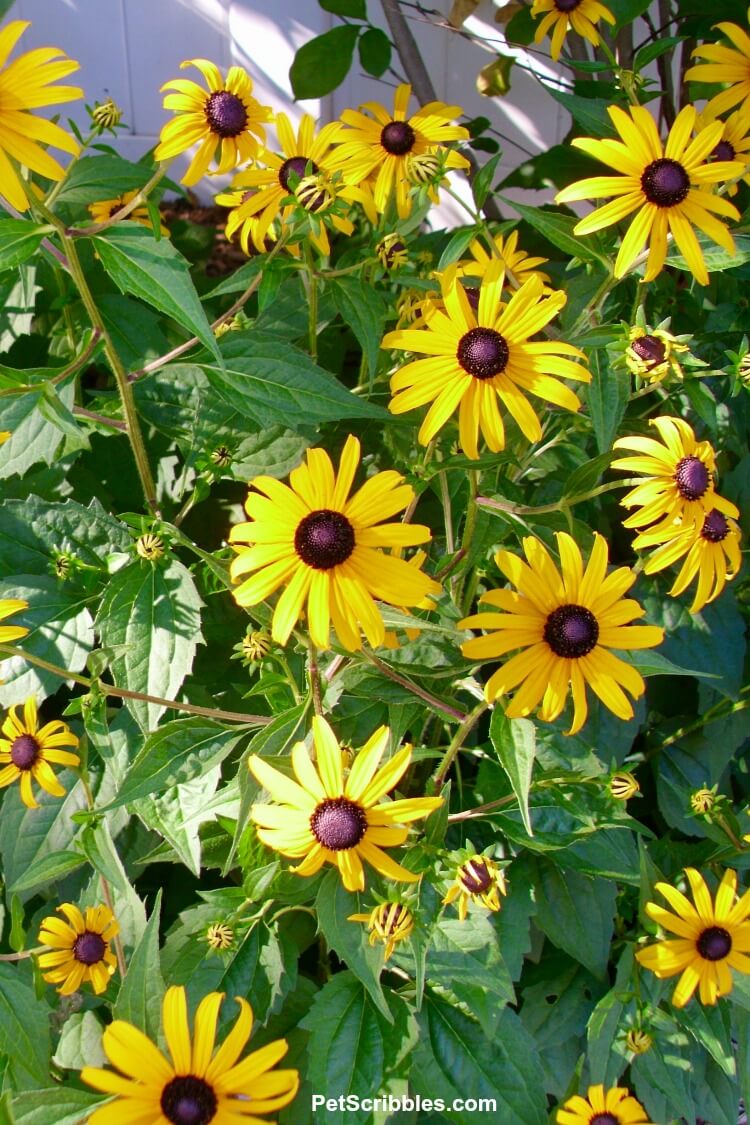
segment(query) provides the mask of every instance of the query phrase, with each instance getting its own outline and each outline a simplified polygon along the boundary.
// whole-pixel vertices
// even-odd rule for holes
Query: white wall
[[[207,57],[223,68],[236,61],[253,75],[257,99],[296,118],[306,110],[327,120],[369,98],[388,102],[389,90],[354,67],[344,84],[321,102],[293,102],[287,73],[297,47],[339,22],[312,0],[17,0],[9,16],[33,21],[20,46],[58,45],[82,64],[80,72],[68,80],[83,85],[88,103],[111,96],[123,109],[128,131],[120,131],[114,146],[134,160],[158,140],[159,130],[170,115],[162,109],[159,85],[180,74],[179,62],[190,57]],[[462,105],[470,116],[487,115],[506,138],[499,138],[505,152],[500,172],[508,172],[530,154],[557,142],[567,129],[567,116],[530,75],[514,67],[512,89],[507,98],[487,100],[475,90],[476,73],[492,56],[494,44],[502,46],[502,31],[493,20],[493,0],[484,0],[464,30],[488,37],[489,46],[471,42],[454,31],[429,26],[413,9],[405,9],[438,92],[445,101]],[[450,200],[441,214],[442,221],[460,221],[460,209]],[[74,103],[61,109],[85,127],[85,111]],[[369,0],[368,9],[372,20],[384,25],[379,0]],[[219,181],[205,181],[199,190],[205,199],[221,186]],[[537,55],[519,55],[542,72],[547,69]],[[448,13],[451,0],[432,0],[431,6]]]

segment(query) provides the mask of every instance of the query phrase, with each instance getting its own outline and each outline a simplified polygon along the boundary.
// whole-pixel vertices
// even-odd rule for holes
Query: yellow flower
[[[653,384],[659,383],[670,373],[677,378],[682,378],[683,372],[675,354],[689,351],[687,345],[682,343],[669,332],[661,328],[650,331],[636,324],[629,331],[629,345],[625,354],[625,361],[628,368],[634,375]]]
[[[0,621],[24,609],[28,608],[28,602],[22,599],[9,599],[0,599]],[[22,638],[28,634],[29,630],[25,627],[9,625],[5,626],[0,625],[0,643],[7,644]]]
[[[556,61],[560,55],[564,39],[570,29],[587,40],[594,46],[599,46],[600,36],[596,26],[602,19],[611,24],[616,22],[615,17],[611,11],[597,0],[534,0],[531,11],[532,17],[543,16],[535,33],[534,42],[539,43],[552,28],[550,51],[552,58]]]
[[[717,506],[709,510],[702,525],[684,526],[684,522],[672,529],[665,527],[655,531],[648,530],[634,540],[633,546],[638,549],[658,542],[662,543],[645,562],[644,573],[653,574],[685,557],[682,567],[669,593],[676,598],[684,591],[697,575],[698,579],[695,596],[689,612],[696,613],[720,595],[726,583],[736,576],[741,566],[740,533],[737,523],[732,519],[728,519]],[[728,502],[714,494],[714,501]]]
[[[693,55],[710,61],[693,66],[685,72],[685,79],[690,81],[730,83],[729,87],[714,96],[707,105],[706,112],[715,115],[721,114],[743,101],[743,108],[750,110],[750,35],[736,24],[729,22],[721,22],[714,26],[733,44],[733,48],[722,44],[703,44],[693,50]],[[750,21],[750,8],[747,15]]]
[[[348,916],[348,920],[365,923],[369,931],[369,944],[374,945],[379,941],[385,944],[384,962],[388,961],[396,945],[410,937],[414,927],[413,916],[407,906],[399,902],[384,902],[368,913],[358,913]]]
[[[35,698],[31,697],[24,703],[23,720],[16,715],[17,707],[12,707],[0,729],[5,737],[0,738],[0,789],[20,779],[20,792],[23,803],[29,808],[39,808],[32,791],[32,779],[53,796],[61,797],[65,796],[65,789],[58,781],[49,763],[53,762],[69,766],[77,766],[80,760],[78,755],[58,748],[65,746],[78,747],[78,739],[61,720],[53,720],[38,730],[37,709]]]
[[[427,358],[408,363],[392,376],[390,412],[399,414],[431,402],[418,434],[419,442],[428,444],[458,407],[460,448],[471,458],[477,459],[479,430],[494,453],[505,447],[505,430],[498,406],[499,397],[529,442],[539,441],[543,428],[524,391],[575,412],[581,407],[578,397],[555,376],[589,382],[588,370],[566,357],[585,358],[580,350],[558,340],[530,342],[528,337],[540,331],[564,305],[567,297],[560,291],[543,298],[543,282],[532,276],[505,304],[501,303],[504,269],[499,262],[489,265],[481,282],[476,315],[453,266],[442,274],[441,284],[445,313],[434,304],[426,304],[423,311],[424,328],[399,329],[386,335],[381,346],[425,354]]]
[[[290,487],[266,475],[254,478],[245,506],[250,521],[233,526],[228,539],[238,553],[229,570],[233,581],[254,571],[233,593],[240,606],[258,604],[282,585],[286,586],[273,615],[272,636],[277,643],[285,644],[306,603],[310,637],[317,648],[328,649],[332,622],[341,645],[352,652],[361,648],[361,629],[373,647],[383,644],[386,629],[374,598],[395,605],[417,606],[425,596],[441,592],[438,584],[404,560],[385,553],[384,548],[400,548],[428,542],[431,531],[424,525],[381,522],[405,508],[415,494],[398,473],[390,471],[376,473],[349,499],[349,494],[360,457],[360,442],[350,435],[344,446],[337,476],[327,453],[321,449],[307,450],[307,462],[290,473]]]
[[[646,1053],[653,1047],[653,1037],[647,1032],[641,1029],[636,1028],[632,1028],[628,1030],[625,1041],[627,1050],[636,1055],[641,1055]]]
[[[107,221],[111,218],[123,207],[132,201],[139,192],[136,190],[130,190],[115,198],[98,201],[89,205],[88,210],[94,222],[98,223]],[[152,224],[148,208],[145,202],[138,206],[126,216],[126,220],[136,222],[151,230]],[[170,232],[164,223],[160,221],[160,230],[162,235],[168,237]]]
[[[65,915],[67,923],[54,916],[45,917],[41,924],[38,941],[52,950],[39,955],[39,963],[44,979],[49,983],[59,985],[58,992],[65,997],[78,990],[84,982],[90,982],[97,994],[104,992],[116,967],[116,961],[109,944],[119,931],[119,926],[108,906],[102,904],[86,908],[84,916],[75,904],[63,903],[56,909]]]
[[[556,1121],[558,1125],[652,1125],[642,1105],[632,1096],[627,1088],[614,1087],[605,1091],[604,1085],[589,1086],[586,1098],[576,1094],[567,1100],[557,1112]]]
[[[216,64],[204,59],[182,61],[181,69],[192,65],[201,72],[208,86],[208,92],[192,80],[175,79],[162,85],[161,90],[173,90],[164,98],[164,107],[178,112],[163,128],[154,155],[157,161],[168,160],[200,143],[181,182],[189,186],[196,184],[208,170],[213,159],[218,156],[218,162],[213,174],[225,174],[241,163],[254,159],[265,140],[264,124],[272,119],[270,107],[261,106],[252,95],[253,83],[246,71],[238,66],[231,66],[224,81]]]
[[[397,269],[407,264],[409,260],[407,248],[402,240],[402,236],[396,233],[391,233],[384,236],[378,243],[375,249],[375,253],[384,269],[389,270]]]
[[[296,782],[254,754],[247,764],[256,779],[272,794],[277,804],[254,804],[250,817],[259,825],[258,836],[265,844],[287,856],[303,860],[291,870],[304,877],[317,873],[326,861],[338,867],[346,890],[356,891],[365,889],[363,859],[390,880],[415,882],[419,877],[393,860],[382,848],[399,846],[407,840],[408,829],[402,826],[427,815],[442,804],[442,797],[413,798],[377,803],[401,780],[411,761],[411,747],[406,745],[377,770],[390,736],[389,727],[378,728],[357,755],[345,780],[341,748],[328,722],[321,715],[313,718],[313,738],[317,761],[317,770],[304,743],[298,742],[291,753]]]
[[[695,279],[702,285],[708,285],[708,275],[694,226],[731,254],[735,253],[734,242],[725,225],[714,216],[736,219],[740,216],[733,204],[706,189],[711,185],[738,177],[746,166],[740,161],[708,160],[723,132],[720,121],[705,126],[690,140],[696,120],[695,108],[687,105],[680,111],[663,145],[651,113],[641,106],[630,106],[627,113],[616,105],[607,109],[621,140],[577,138],[571,143],[622,174],[588,178],[565,188],[555,196],[558,203],[594,198],[616,197],[578,222],[573,232],[578,235],[593,233],[637,212],[620,246],[614,268],[615,277],[623,277],[646,244],[650,247],[644,278],[652,281],[663,269],[667,251],[667,235],[670,231]]]
[[[155,561],[164,556],[164,543],[160,537],[153,533],[146,533],[137,538],[135,546],[137,554],[145,560],[151,561]]]
[[[663,641],[663,628],[628,624],[645,612],[635,600],[622,598],[637,577],[633,571],[623,566],[607,577],[608,548],[605,538],[595,533],[591,556],[584,572],[580,549],[569,534],[557,532],[556,536],[562,564],[561,574],[542,543],[529,536],[522,541],[528,564],[504,549],[494,557],[503,574],[520,592],[495,588],[479,599],[504,612],[479,613],[458,623],[460,628],[482,628],[494,631],[463,643],[461,652],[470,659],[484,660],[524,649],[494,672],[484,688],[489,703],[525,681],[504,713],[510,718],[525,717],[542,701],[540,716],[544,721],[554,721],[562,711],[571,687],[575,712],[569,734],[578,733],[587,718],[586,683],[614,714],[627,721],[634,711],[622,688],[636,699],[646,690],[642,675],[608,650],[612,648],[628,651],[653,647]]]
[[[715,160],[743,161],[746,171],[750,163],[750,112],[743,106],[722,122],[722,132],[718,142],[709,157]],[[702,126],[711,122],[715,116],[705,109],[696,122]],[[727,194],[733,196],[738,192],[738,186],[735,182],[727,187]],[[746,175],[742,177],[745,183],[750,182],[750,178]]]
[[[501,234],[494,235],[493,241],[497,252],[490,255],[479,240],[475,240],[467,247],[473,258],[460,260],[457,265],[457,277],[469,276],[479,278],[484,277],[490,264],[495,261],[500,261],[513,282],[519,287],[531,276],[537,275],[544,283],[544,292],[551,292],[549,285],[550,279],[548,275],[539,271],[537,267],[546,263],[548,259],[540,257],[531,257],[517,247],[518,231],[514,230],[506,238]]]
[[[208,928],[206,932],[206,941],[210,948],[215,951],[222,951],[231,948],[235,937],[233,928],[229,925],[225,923],[213,923]]]
[[[717,798],[716,789],[701,788],[692,792],[690,796],[690,804],[693,814],[704,816],[711,813],[717,802]]]
[[[449,904],[458,899],[459,918],[463,922],[467,916],[469,903],[482,904],[486,909],[495,912],[500,910],[499,894],[507,895],[506,881],[503,874],[498,868],[494,861],[483,855],[474,855],[459,867],[456,873],[455,882],[443,899],[443,904]]]
[[[609,783],[609,789],[611,794],[615,799],[625,801],[630,799],[640,792],[640,786],[633,774],[627,771],[622,771],[613,775]]]
[[[25,211],[30,207],[26,186],[16,170],[15,162],[48,179],[58,181],[64,177],[66,171],[47,151],[49,145],[75,156],[79,150],[77,142],[58,125],[46,119],[34,116],[30,111],[41,107],[65,103],[83,97],[83,91],[77,87],[51,84],[79,70],[79,63],[67,58],[59,48],[45,47],[29,51],[7,64],[8,58],[23,33],[30,25],[29,21],[14,20],[0,31],[0,193],[16,210]]]
[[[401,84],[395,91],[393,112],[377,102],[368,102],[358,110],[345,109],[333,135],[333,140],[338,146],[332,158],[332,167],[341,169],[347,184],[360,184],[370,179],[377,212],[384,212],[395,193],[398,216],[403,219],[410,214],[412,204],[410,174],[410,158],[428,153],[442,156],[446,168],[469,168],[468,160],[457,153],[440,148],[451,141],[469,139],[467,128],[450,123],[463,112],[460,107],[436,101],[419,108],[411,117],[406,116],[412,88],[407,84]],[[437,200],[437,191],[433,188],[428,191],[433,201]]]
[[[252,1030],[253,1014],[250,1005],[242,997],[234,997],[241,1010],[234,1027],[214,1054],[217,1020],[224,993],[211,992],[200,1001],[195,1017],[195,1031],[191,1042],[185,988],[173,986],[167,989],[163,1002],[163,1029],[171,1060],[166,1057],[145,1034],[128,1022],[116,1019],[103,1031],[102,1043],[105,1053],[119,1072],[86,1066],[80,1073],[84,1082],[98,1090],[118,1097],[90,1114],[89,1125],[153,1125],[170,1122],[176,1125],[225,1125],[263,1125],[259,1116],[274,1112],[289,1104],[298,1092],[299,1078],[297,1070],[273,1070],[288,1049],[284,1039],[272,1041],[238,1062]]]
[[[281,155],[264,149],[252,167],[239,173],[232,182],[230,191],[217,195],[216,203],[233,208],[227,221],[226,234],[231,239],[238,230],[241,244],[247,253],[250,240],[260,253],[267,249],[266,240],[270,235],[275,241],[274,223],[278,220],[282,226],[289,223],[294,213],[293,204],[282,205],[282,201],[293,195],[298,195],[301,204],[314,214],[323,209],[325,191],[314,187],[310,198],[299,197],[301,182],[309,176],[330,173],[332,138],[338,127],[336,123],[327,124],[315,136],[315,122],[308,113],[301,118],[296,137],[286,114],[279,113],[275,121],[281,150]],[[375,222],[376,214],[367,195],[359,189],[341,186],[332,188],[333,193],[348,202],[360,202],[370,213],[371,219]],[[327,232],[322,222],[310,232],[310,238],[323,255],[331,252]],[[352,221],[335,214],[330,218],[336,230],[348,235],[354,230]]]
[[[120,123],[123,111],[113,100],[110,96],[104,102],[95,104],[94,108],[89,110],[92,121],[101,131],[106,129],[114,132],[116,127]]]
[[[695,906],[677,889],[666,883],[657,883],[656,888],[669,903],[675,914],[652,902],[646,904],[646,912],[651,919],[670,932],[678,935],[677,939],[662,940],[648,946],[636,954],[637,961],[660,979],[682,974],[672,996],[672,1004],[681,1008],[688,1002],[698,987],[701,1004],[714,1005],[718,997],[729,994],[732,989],[731,967],[745,974],[750,973],[750,959],[746,955],[750,950],[750,890],[736,902],[737,876],[735,870],[726,870],[719,886],[714,903],[704,880],[697,870],[687,867],[685,871],[691,888]]]
[[[734,504],[718,496],[714,487],[715,453],[709,442],[696,440],[693,430],[683,419],[665,416],[649,420],[659,432],[661,443],[652,437],[630,436],[618,439],[613,444],[613,449],[631,449],[636,455],[616,459],[611,464],[612,468],[645,474],[643,480],[624,496],[620,502],[626,508],[635,507],[639,510],[622,522],[626,528],[640,528],[655,523],[646,536],[668,530],[671,537],[674,533],[675,520],[681,520],[684,526],[700,529],[708,512],[716,508],[728,516],[737,517],[739,513]],[[637,548],[650,545],[651,540],[642,536],[634,542]]]

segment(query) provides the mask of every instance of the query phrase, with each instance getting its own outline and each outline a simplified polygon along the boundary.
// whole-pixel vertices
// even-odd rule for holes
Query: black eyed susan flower
[[[0,621],[1,621],[24,609],[28,608],[28,602],[22,599],[0,599]],[[0,643],[4,644],[11,643],[26,636],[29,630],[25,627],[12,625],[0,626]]]
[[[365,923],[369,932],[369,944],[373,947],[378,941],[385,945],[384,963],[388,961],[397,944],[408,939],[414,928],[414,918],[408,907],[400,902],[384,902],[368,913],[358,913],[348,916],[348,920]]]
[[[56,984],[61,995],[67,996],[78,990],[84,982],[90,982],[97,994],[104,993],[117,963],[109,944],[119,931],[119,926],[111,910],[104,904],[86,908],[84,915],[75,904],[63,903],[56,909],[65,915],[66,922],[54,916],[43,918],[38,940],[52,951],[39,954],[38,960],[44,979],[49,983]]]
[[[489,857],[482,855],[474,855],[467,860],[457,869],[455,881],[442,901],[447,905],[458,899],[459,918],[462,922],[467,917],[469,902],[483,905],[486,909],[495,912],[500,910],[500,895],[507,895],[507,890],[504,875]]]
[[[669,375],[682,379],[683,373],[677,355],[688,352],[688,346],[683,341],[686,337],[678,338],[661,326],[650,331],[639,325],[634,325],[629,332],[629,344],[625,354],[625,361],[630,372],[639,378],[652,384],[660,383]]]
[[[596,533],[590,559],[584,571],[580,549],[568,533],[556,533],[562,566],[560,573],[542,542],[528,536],[523,542],[527,563],[504,549],[495,556],[498,567],[519,592],[495,588],[479,598],[502,612],[479,613],[459,623],[460,628],[483,628],[493,631],[462,644],[462,653],[470,659],[485,660],[519,649],[524,649],[495,671],[484,688],[489,703],[522,683],[505,712],[509,718],[525,717],[541,702],[540,718],[553,722],[563,711],[570,686],[575,711],[569,735],[579,732],[587,717],[586,683],[614,714],[627,721],[634,713],[623,687],[636,699],[645,691],[644,679],[634,668],[614,655],[609,649],[633,650],[654,647],[663,641],[662,627],[629,624],[645,612],[635,600],[622,598],[637,577],[631,569],[622,566],[607,577],[608,549],[605,538]]]
[[[115,134],[116,127],[120,124],[123,113],[122,109],[115,103],[110,96],[102,103],[96,103],[94,108],[86,107],[89,112],[92,122],[101,131],[108,130]]]
[[[413,163],[409,159],[429,153],[440,157],[447,169],[469,168],[468,160],[457,153],[442,148],[453,141],[469,139],[468,130],[451,122],[463,112],[460,107],[436,101],[419,108],[412,116],[406,116],[412,88],[406,83],[396,89],[393,112],[377,102],[368,102],[358,110],[345,109],[333,135],[337,148],[332,158],[332,167],[340,168],[347,183],[358,185],[370,180],[377,212],[384,212],[394,195],[400,219],[410,215]],[[438,200],[434,187],[429,193],[434,202]]]
[[[614,105],[607,110],[621,140],[577,138],[571,143],[622,174],[588,178],[565,188],[556,195],[557,203],[612,196],[616,198],[578,222],[573,233],[580,235],[592,233],[637,212],[619,248],[614,270],[616,278],[623,277],[646,244],[650,247],[644,278],[652,281],[663,269],[667,251],[667,235],[670,231],[696,281],[707,286],[708,275],[694,226],[731,254],[735,253],[734,241],[720,218],[738,219],[739,215],[732,203],[706,189],[742,174],[745,167],[742,161],[708,160],[722,135],[722,124],[715,121],[699,130],[692,140],[697,111],[691,106],[685,106],[678,115],[663,145],[651,114],[641,106],[629,106],[628,113]]]
[[[256,605],[282,585],[286,587],[278,602],[273,616],[272,637],[278,644],[285,644],[306,603],[309,634],[317,648],[328,649],[331,621],[342,646],[352,652],[361,648],[361,628],[372,647],[383,644],[386,628],[373,598],[398,606],[417,606],[427,595],[440,593],[439,585],[407,561],[384,552],[383,548],[401,548],[428,542],[431,531],[424,525],[381,522],[405,508],[415,494],[396,471],[379,472],[368,479],[350,499],[349,494],[360,457],[360,442],[350,435],[343,449],[337,476],[327,453],[321,449],[307,450],[306,463],[291,472],[288,486],[265,475],[254,479],[245,506],[250,521],[233,526],[228,539],[238,553],[229,570],[233,581],[251,573],[233,593],[238,605]]]
[[[224,81],[216,64],[204,59],[194,59],[181,62],[181,68],[195,66],[205,78],[207,91],[192,80],[175,79],[162,85],[161,90],[173,90],[164,98],[164,108],[177,111],[177,115],[163,127],[154,155],[157,161],[169,160],[198,143],[198,148],[180,182],[189,186],[196,184],[208,170],[216,156],[217,166],[213,174],[222,174],[230,171],[239,164],[254,159],[265,140],[264,124],[272,119],[271,107],[261,106],[252,95],[253,83],[246,71],[238,66],[231,66]]]
[[[736,900],[737,874],[731,868],[725,871],[714,901],[701,874],[696,869],[685,868],[695,906],[677,889],[669,884],[658,882],[656,888],[672,907],[673,913],[655,903],[647,903],[645,909],[649,917],[678,938],[656,942],[637,952],[636,959],[660,979],[682,974],[672,996],[672,1004],[681,1008],[688,1002],[698,987],[701,1004],[711,1005],[732,990],[731,967],[744,974],[750,973],[750,958],[746,955],[750,950],[750,890]]]
[[[703,788],[693,791],[690,796],[690,806],[693,814],[697,816],[705,816],[707,820],[710,820],[710,816],[717,804],[717,786],[710,788]]]
[[[654,1041],[652,1035],[640,1028],[632,1028],[628,1030],[625,1040],[626,1049],[634,1054],[638,1056],[647,1053],[652,1047]]]
[[[50,762],[76,767],[80,762],[79,755],[59,748],[66,746],[78,747],[78,739],[62,720],[53,720],[39,729],[36,701],[31,697],[24,703],[23,718],[17,716],[17,706],[12,707],[0,729],[3,735],[0,739],[0,788],[6,787],[19,779],[21,799],[28,808],[38,808],[32,789],[32,779],[53,796],[63,797],[66,791],[59,782],[50,766]]]
[[[612,24],[616,22],[615,17],[611,11],[597,0],[534,0],[531,11],[532,17],[542,17],[534,35],[534,42],[539,43],[546,35],[550,34],[550,53],[554,60],[559,59],[565,37],[571,29],[596,47],[600,42],[600,36],[596,25],[602,20]]]
[[[95,223],[99,223],[107,221],[111,218],[120,210],[134,199],[138,193],[136,189],[124,193],[118,197],[89,204],[88,211]],[[132,221],[144,226],[150,230],[153,226],[147,205],[143,203],[130,212],[126,217],[126,221]],[[170,232],[164,223],[160,221],[160,231],[163,236],[168,237]]]
[[[10,21],[0,32],[0,193],[16,210],[25,211],[30,206],[26,187],[15,166],[19,164],[48,179],[58,181],[64,177],[66,171],[47,150],[50,145],[72,155],[78,154],[78,143],[56,123],[33,115],[30,111],[41,107],[65,103],[83,97],[83,91],[77,87],[49,84],[55,83],[78,70],[80,64],[68,58],[58,48],[44,47],[29,51],[8,64],[7,60],[24,31],[31,25],[27,20]]]
[[[375,253],[383,268],[390,271],[401,267],[408,263],[408,250],[402,240],[402,236],[396,233],[389,233],[379,241],[375,249]]]
[[[617,800],[626,801],[637,795],[640,791],[640,786],[634,775],[628,771],[620,771],[612,776],[609,782],[609,790],[612,796]]]
[[[477,459],[479,430],[494,453],[505,448],[505,431],[498,405],[499,398],[530,443],[541,439],[542,427],[524,391],[575,412],[580,408],[580,400],[558,377],[588,382],[591,378],[586,368],[572,360],[585,358],[580,350],[560,341],[529,341],[565,306],[566,294],[557,291],[543,298],[543,281],[531,276],[505,305],[501,301],[504,273],[501,262],[488,265],[479,290],[476,314],[457,276],[456,266],[448,267],[440,280],[445,311],[430,303],[423,308],[423,328],[399,329],[386,335],[381,346],[425,354],[427,358],[408,363],[392,376],[390,412],[400,414],[431,402],[418,434],[419,441],[426,445],[440,430],[458,407],[460,448],[471,458]]]
[[[356,891],[365,889],[363,859],[388,879],[413,882],[419,877],[393,860],[382,848],[399,846],[407,840],[408,830],[404,825],[426,816],[442,804],[442,797],[412,798],[379,803],[405,774],[411,759],[411,746],[405,746],[377,770],[391,734],[387,727],[379,727],[355,757],[345,780],[341,748],[328,722],[319,715],[313,719],[313,739],[318,763],[316,768],[304,743],[297,743],[291,753],[296,782],[254,754],[247,764],[255,777],[270,793],[278,804],[255,804],[250,815],[259,827],[258,836],[266,845],[301,862],[291,870],[304,877],[317,873],[326,861],[338,867],[346,890]]]
[[[118,1071],[84,1066],[81,1079],[103,1093],[116,1095],[116,1099],[95,1110],[88,1119],[90,1125],[238,1125],[260,1125],[264,1117],[288,1105],[298,1092],[299,1080],[298,1071],[273,1069],[288,1051],[286,1040],[276,1040],[238,1061],[252,1031],[253,1015],[250,1005],[242,997],[235,997],[241,1014],[220,1047],[214,1052],[218,1016],[224,993],[210,992],[198,1005],[192,1042],[184,987],[167,988],[163,1002],[163,1029],[170,1060],[140,1030],[124,1020],[114,1020],[103,1032],[102,1045],[108,1058]]]
[[[648,574],[655,573],[685,557],[681,569],[669,593],[677,598],[697,576],[696,592],[689,612],[696,613],[720,595],[726,583],[736,576],[741,567],[740,532],[736,521],[728,518],[715,506],[706,513],[703,525],[669,527],[653,532],[649,529],[634,540],[633,547],[640,549],[661,541],[660,545],[646,561],[643,571]],[[713,501],[724,500],[714,493]]]
[[[550,279],[548,275],[540,271],[538,267],[545,264],[549,259],[530,256],[518,248],[518,231],[514,230],[506,237],[499,233],[493,237],[495,252],[490,255],[478,239],[473,241],[468,248],[471,258],[459,261],[457,265],[457,277],[467,276],[480,278],[484,277],[490,264],[495,261],[500,261],[504,267],[507,275],[520,287],[530,276],[537,275],[545,284],[545,292],[550,292],[549,285]]]
[[[156,561],[164,556],[165,546],[163,540],[157,535],[153,533],[145,533],[136,540],[135,546],[137,554],[143,559],[149,561]]]
[[[676,520],[682,521],[683,527],[700,527],[709,511],[715,508],[730,518],[739,516],[736,506],[716,493],[714,484],[715,468],[715,452],[708,441],[697,441],[691,426],[684,419],[665,416],[649,420],[658,431],[661,442],[649,437],[629,436],[615,440],[612,448],[633,450],[636,455],[619,458],[612,462],[613,468],[644,474],[644,479],[623,497],[620,503],[627,508],[636,507],[637,511],[622,522],[626,528],[642,528],[655,523],[648,533],[655,532],[657,538],[666,529],[672,537]],[[636,540],[637,547],[648,546],[652,540]]]
[[[693,50],[692,56],[709,60],[688,69],[685,74],[686,81],[714,82],[731,85],[710,99],[705,111],[713,115],[722,114],[742,102],[744,109],[750,111],[750,37],[746,31],[733,22],[721,22],[714,26],[731,42],[732,47],[722,44],[702,44]],[[747,17],[750,22],[750,8]]]
[[[722,132],[718,142],[710,155],[710,159],[728,161],[742,161],[745,165],[746,173],[750,162],[750,113],[743,107],[721,122]],[[714,116],[705,109],[697,121],[698,126],[703,126],[714,120]],[[738,192],[738,186],[735,182],[727,186],[727,195],[732,196]],[[742,177],[744,183],[750,182],[747,174]]]
[[[589,1086],[586,1098],[580,1095],[575,1095],[566,1101],[562,1107],[558,1109],[556,1119],[557,1125],[652,1125],[644,1108],[627,1088],[616,1087],[605,1090],[604,1085]]]
[[[205,939],[210,949],[216,952],[224,951],[232,947],[235,939],[235,933],[233,927],[226,923],[217,922],[210,925],[206,932]]]

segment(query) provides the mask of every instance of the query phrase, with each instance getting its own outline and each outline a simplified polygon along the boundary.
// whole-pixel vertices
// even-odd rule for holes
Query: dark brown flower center
[[[708,488],[710,480],[708,469],[700,459],[694,456],[688,456],[678,462],[675,473],[675,479],[678,490],[683,498],[690,501],[696,500],[703,496]]]
[[[12,763],[20,770],[30,770],[38,758],[40,752],[40,748],[36,739],[31,734],[23,734],[16,738],[11,745],[10,752]]]
[[[309,566],[319,570],[327,570],[346,561],[351,555],[355,546],[354,530],[348,519],[339,512],[325,509],[311,513],[300,521],[295,532],[295,549],[299,557]]]
[[[223,138],[235,137],[242,133],[246,127],[248,118],[245,106],[240,97],[226,90],[211,93],[205,105],[205,114],[211,131]]]
[[[201,1079],[190,1075],[174,1077],[162,1090],[160,1105],[163,1114],[172,1125],[206,1125],[215,1118],[218,1104],[213,1088]]]
[[[729,526],[728,522],[722,513],[715,509],[713,509],[706,515],[701,532],[702,537],[707,541],[717,543],[723,541],[729,533]]]
[[[721,139],[717,144],[709,156],[718,161],[731,161],[735,159],[736,151],[733,145],[725,139]]]
[[[295,174],[298,182],[308,174],[307,169],[309,164],[311,176],[319,174],[319,168],[315,162],[301,156],[297,156],[285,160],[278,172],[278,179],[280,184],[285,191],[291,191],[292,189],[289,182],[290,178],[290,174]]]
[[[486,892],[492,884],[492,875],[482,859],[474,859],[466,862],[459,871],[459,878],[464,887],[469,893],[478,894]]]
[[[621,1119],[619,1117],[607,1112],[603,1113],[598,1113],[591,1117],[590,1120],[589,1125],[622,1125]]]
[[[478,310],[480,291],[479,287],[472,287],[464,286],[464,291],[470,306],[475,312]]]
[[[718,961],[727,957],[732,948],[732,940],[730,934],[722,927],[715,926],[705,929],[697,940],[697,949],[700,956],[709,961]]]
[[[88,966],[98,963],[102,960],[106,949],[106,944],[100,934],[86,930],[75,940],[73,947],[73,954],[76,960]]]
[[[588,608],[573,604],[568,604],[559,607],[548,615],[544,629],[544,639],[557,656],[563,658],[580,658],[592,651],[598,641],[599,627],[596,619]]]
[[[654,366],[664,361],[666,353],[666,346],[664,342],[655,336],[649,335],[644,335],[632,341],[631,348],[638,358],[649,364],[649,366]]]
[[[661,207],[672,207],[682,202],[686,197],[690,189],[690,181],[687,173],[682,165],[677,161],[667,158],[661,158],[649,164],[644,171],[641,177],[641,187],[649,202]]]
[[[389,154],[397,156],[404,156],[412,150],[416,141],[416,135],[414,130],[406,121],[391,121],[381,130],[380,142],[382,146]]]
[[[572,11],[578,7],[583,0],[554,0],[554,4],[558,11],[565,13]]]
[[[366,832],[367,824],[365,813],[362,807],[344,797],[326,799],[315,808],[310,819],[311,830],[317,841],[324,847],[330,850],[337,851],[354,848],[361,840]]]
[[[384,256],[386,264],[389,268],[393,266],[399,255],[406,251],[406,247],[404,243],[397,240],[390,244],[384,251]]]
[[[470,330],[460,338],[457,350],[457,359],[464,370],[477,379],[484,380],[491,378],[504,371],[509,359],[509,347],[504,337],[492,328],[479,327]]]

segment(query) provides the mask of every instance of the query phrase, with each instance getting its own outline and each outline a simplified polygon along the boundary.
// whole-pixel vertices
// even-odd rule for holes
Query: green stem
[[[39,946],[31,949],[25,950],[10,954],[0,954],[0,962],[16,962],[26,959],[43,952],[48,951],[48,947],[44,946]]]
[[[716,823],[725,833],[737,851],[745,851],[743,844],[736,835],[726,819],[722,814],[714,818]]]
[[[288,682],[296,705],[301,702],[301,696],[297,682],[292,672],[289,664],[285,656],[279,652],[275,652],[271,654],[272,658],[281,668]]]
[[[320,680],[319,667],[317,661],[317,650],[311,639],[309,641],[308,674],[311,696],[313,705],[314,713],[319,716],[323,714],[320,686]]]
[[[88,237],[98,234],[125,219],[139,206],[147,200],[148,196],[153,189],[165,175],[169,162],[162,162],[148,181],[127,204],[125,204],[106,220],[102,222],[79,228],[73,227],[67,228],[65,232],[68,237]]]
[[[469,734],[482,714],[488,709],[488,705],[485,701],[481,701],[466,717],[456,731],[439,765],[435,775],[435,784],[437,792],[441,789],[445,781],[447,773]]]
[[[395,682],[426,703],[436,711],[447,714],[459,722],[463,722],[467,717],[465,713],[439,699],[406,678],[400,675],[383,662],[373,653],[364,649],[363,654],[383,675]]]
[[[559,512],[605,493],[619,488],[636,486],[642,482],[642,478],[630,478],[601,485],[587,492],[570,497],[564,497],[553,503],[534,507],[517,505],[510,502],[480,496],[476,498],[476,505],[492,510],[514,515],[525,516]]]
[[[727,700],[721,701],[708,710],[694,721],[682,727],[651,750],[644,756],[647,758],[679,741],[705,726],[734,713],[750,707],[750,697],[733,703]],[[750,685],[746,685],[741,689],[740,694],[750,693]]]
[[[308,242],[305,242],[305,260],[307,268],[308,286],[309,332],[309,349],[312,360],[317,361],[317,333],[318,311],[318,288],[312,250]]]

